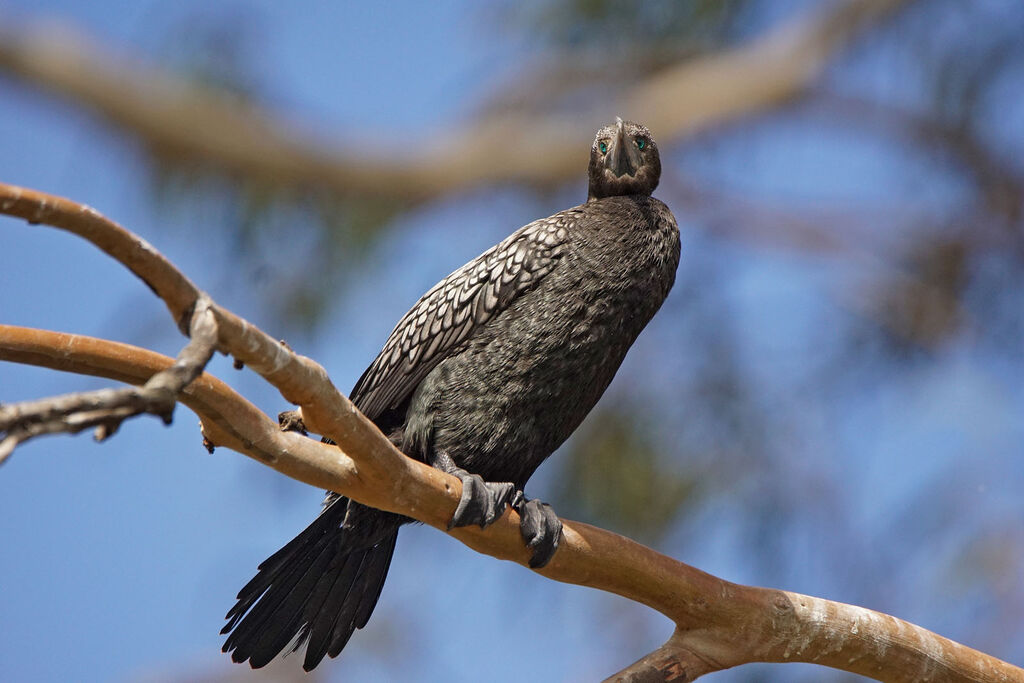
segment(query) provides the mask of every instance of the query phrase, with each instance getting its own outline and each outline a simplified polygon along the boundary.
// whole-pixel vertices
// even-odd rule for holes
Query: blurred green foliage
[[[556,489],[552,499],[557,500],[560,514],[605,527],[644,543],[656,546],[686,508],[696,504],[701,487],[692,470],[669,461],[672,452],[663,451],[644,418],[656,411],[640,412],[627,406],[605,402],[588,420],[585,427],[576,434],[560,460]]]

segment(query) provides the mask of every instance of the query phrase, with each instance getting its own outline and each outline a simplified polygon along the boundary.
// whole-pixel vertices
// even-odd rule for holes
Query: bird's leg
[[[517,492],[514,484],[507,482],[485,482],[481,476],[469,472],[457,466],[447,453],[435,453],[430,464],[436,468],[459,478],[463,485],[461,499],[453,516],[448,525],[448,529],[476,524],[483,528],[495,522],[503,513]]]
[[[510,505],[520,516],[520,532],[525,544],[534,551],[528,565],[534,569],[544,567],[552,558],[559,545],[562,532],[562,524],[550,505],[535,499],[527,500],[522,491],[517,491]]]

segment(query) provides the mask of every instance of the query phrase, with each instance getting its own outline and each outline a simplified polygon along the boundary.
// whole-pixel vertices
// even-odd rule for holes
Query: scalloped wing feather
[[[567,225],[573,218],[574,209],[528,224],[472,261],[455,271],[432,288],[398,322],[380,353],[358,381],[351,394],[352,401],[369,419],[375,419],[386,411],[397,407],[407,399],[426,375],[442,360],[457,350],[481,327],[508,307],[515,298],[533,287],[551,272],[562,255],[569,235]]]

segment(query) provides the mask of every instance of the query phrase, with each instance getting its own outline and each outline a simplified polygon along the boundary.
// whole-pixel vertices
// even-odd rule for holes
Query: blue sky
[[[150,417],[132,421],[101,447],[85,436],[41,438],[20,449],[0,471],[0,660],[0,681],[110,681],[187,679],[231,673],[218,632],[234,595],[262,559],[305,526],[318,509],[320,494],[227,450],[205,454],[191,413],[181,407],[170,429]],[[987,597],[972,599],[973,583],[944,580],[899,557],[899,523],[912,532],[944,523],[921,499],[934,491],[964,507],[963,521],[936,546],[937,557],[954,569],[965,536],[1020,519],[1024,466],[1024,379],[1020,362],[956,345],[938,361],[881,380],[875,389],[837,387],[831,403],[802,410],[801,445],[765,466],[793,472],[793,490],[822,485],[832,499],[802,514],[816,518],[807,532],[790,538],[785,550],[806,559],[784,588],[888,610],[957,639],[981,638]],[[321,667],[328,680],[480,680],[523,680],[523,662],[536,662],[538,681],[593,680],[615,671],[659,644],[671,631],[667,619],[613,596],[544,580],[520,567],[479,556],[430,528],[404,528],[384,594],[369,627],[356,635],[342,657]],[[518,33],[498,29],[497,10],[453,1],[429,4],[315,3],[298,11],[281,3],[251,2],[234,6],[254,13],[259,48],[247,57],[270,103],[297,125],[327,137],[340,130],[370,137],[393,134],[409,140],[470,116],[474,102],[536,54]],[[234,264],[231,240],[210,234],[202,200],[168,210],[153,201],[147,163],[137,148],[81,111],[0,76],[0,179],[86,202],[149,240],[224,305],[261,326],[270,324],[253,273]],[[886,205],[913,196],[917,211],[943,213],[965,189],[938,166],[894,152],[888,142],[816,124],[810,136],[801,118],[768,118],[745,136],[705,137],[678,153],[665,177],[696,177],[711,185],[801,206]],[[406,308],[434,281],[527,221],[579,202],[585,197],[582,180],[541,199],[516,189],[485,190],[417,210],[371,253],[361,275],[313,338],[299,337],[292,346],[324,363],[339,386],[351,386]],[[801,379],[816,366],[838,361],[831,346],[851,322],[833,260],[715,239],[682,214],[685,269],[716,260],[733,264],[723,289],[732,323],[742,332],[741,361],[779,405],[801,400]],[[161,306],[141,283],[87,244],[54,230],[0,217],[0,322],[104,336],[174,354],[182,343]],[[222,10],[200,3],[37,2],[8,5],[3,13],[23,19],[52,18],[70,22],[114,51],[164,61],[192,17]],[[667,540],[663,550],[731,580],[765,584],[772,579],[744,560],[752,540],[733,498],[707,500],[694,521]],[[0,400],[7,402],[108,385],[102,381],[0,363]],[[649,376],[655,344],[686,342],[667,312],[638,343],[615,383],[617,392],[642,392],[635,377]],[[219,358],[211,369],[273,415],[286,406],[256,378]],[[841,517],[859,533],[850,556],[826,557],[818,545],[835,532],[825,511]],[[892,62],[850,65],[843,86],[866,89],[891,81]],[[891,581],[866,591],[843,575],[893,561]],[[1024,631],[1002,637],[1004,658],[1024,658]],[[530,486],[540,498],[553,489],[548,465]],[[749,680],[752,667],[708,680]],[[800,459],[817,448],[824,455],[809,469]],[[688,306],[677,289],[665,311]],[[729,496],[756,496],[749,481]],[[670,369],[689,372],[683,352]],[[825,672],[800,667],[809,681]]]

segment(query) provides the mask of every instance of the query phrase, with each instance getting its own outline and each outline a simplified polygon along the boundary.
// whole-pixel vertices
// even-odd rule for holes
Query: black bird
[[[524,497],[521,490],[536,468],[569,437],[605,391],[634,340],[659,308],[674,282],[680,247],[677,223],[666,205],[650,196],[660,180],[661,164],[657,145],[644,125],[618,120],[598,131],[589,156],[589,199],[583,204],[530,223],[438,283],[399,321],[381,351],[350,393],[353,403],[407,455],[460,477],[464,493],[450,525],[492,524],[510,504],[520,513],[523,539],[533,549],[531,567],[544,566],[556,551],[562,526],[548,505]],[[222,633],[230,633],[223,648],[236,661],[260,668],[291,644],[291,652],[306,644],[304,669],[313,670],[326,655],[337,657],[355,630],[367,624],[385,580],[400,526],[411,519],[365,506],[329,491],[321,514],[303,532],[260,565],[257,575],[240,591]]]

